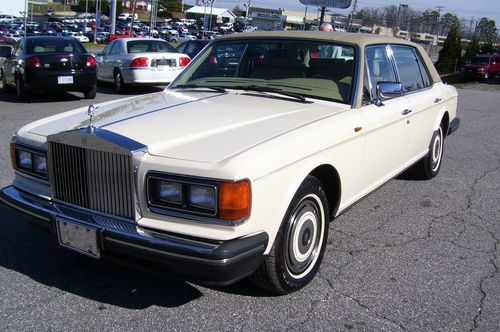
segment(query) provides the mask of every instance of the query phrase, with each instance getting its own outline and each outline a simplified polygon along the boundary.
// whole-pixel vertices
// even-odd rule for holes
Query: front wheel
[[[314,177],[308,176],[303,182],[292,200],[286,213],[279,231],[270,252],[265,258],[258,270],[252,275],[251,279],[255,285],[265,290],[280,294],[286,294],[296,291],[308,284],[315,276],[321,263],[327,242],[328,232],[329,211],[326,194],[320,182]]]
[[[434,133],[432,137],[431,142],[429,146],[429,150],[428,154],[412,167],[411,171],[413,176],[418,179],[426,180],[434,178],[440,171],[441,163],[443,155],[444,147],[444,131],[442,123],[439,128]]]

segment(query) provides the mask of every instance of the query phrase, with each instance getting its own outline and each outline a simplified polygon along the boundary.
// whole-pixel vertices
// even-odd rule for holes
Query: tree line
[[[391,5],[381,8],[362,8],[355,14],[355,18],[362,19],[365,25],[373,27],[375,25],[390,27],[397,30],[405,30],[410,32],[429,33],[443,36],[447,36],[452,27],[456,26],[460,35],[464,38],[471,39],[476,35],[481,42],[495,44],[499,39],[495,21],[485,17],[477,20],[473,17],[469,18],[460,18],[456,15],[451,13],[446,13],[441,15],[439,11],[430,9],[423,11],[415,10],[407,6],[399,6]]]

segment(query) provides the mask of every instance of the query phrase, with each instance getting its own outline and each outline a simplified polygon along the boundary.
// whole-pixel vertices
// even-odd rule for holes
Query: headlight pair
[[[202,216],[221,220],[236,221],[246,219],[250,213],[250,183],[246,180],[234,182],[211,180],[187,178],[158,173],[149,173],[147,179],[147,183],[148,203],[152,211],[162,213],[174,212],[175,213],[184,213]]]
[[[47,160],[46,153],[42,150],[32,149],[32,148],[16,145],[12,143],[11,146],[11,156],[12,162],[14,169],[23,171],[30,174],[34,175],[38,177],[47,178]]]

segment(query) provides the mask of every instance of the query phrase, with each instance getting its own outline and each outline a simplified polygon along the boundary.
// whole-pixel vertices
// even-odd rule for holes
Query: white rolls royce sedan
[[[167,84],[173,81],[177,76],[189,63],[191,59],[186,54],[178,53],[175,48],[165,41],[160,39],[140,38],[120,38],[113,41],[106,46],[103,51],[96,56],[97,62],[97,77],[99,81],[113,82],[116,92],[122,92],[126,85],[137,84]]]
[[[0,191],[0,202],[6,207],[56,234],[61,246],[96,259],[108,258],[161,268],[190,280],[211,284],[226,285],[248,276],[259,287],[280,294],[293,292],[308,284],[317,273],[325,251],[331,221],[378,187],[405,171],[419,179],[432,179],[441,170],[445,139],[459,127],[456,89],[443,83],[422,47],[404,40],[363,34],[309,32],[253,32],[224,37],[210,43],[164,91],[81,108],[34,122],[18,130],[12,138],[11,155],[15,176],[13,183]],[[128,47],[131,40],[120,40],[107,48]]]

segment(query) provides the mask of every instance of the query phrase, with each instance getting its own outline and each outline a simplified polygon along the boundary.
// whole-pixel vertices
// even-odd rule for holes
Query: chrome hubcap
[[[438,134],[435,138],[432,147],[432,170],[435,171],[439,168],[441,160],[443,143],[443,135],[442,130],[440,127],[438,130]]]
[[[323,239],[324,215],[321,203],[319,199],[316,195],[307,195],[296,208],[290,219],[286,235],[286,247],[287,245],[286,261],[287,269],[294,278],[300,278],[309,273],[315,264],[319,255]]]

